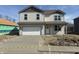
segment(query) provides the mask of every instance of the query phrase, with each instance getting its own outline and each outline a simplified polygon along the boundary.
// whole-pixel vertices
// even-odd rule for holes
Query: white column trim
[[[43,25],[42,30],[42,35],[45,35],[45,25]]]
[[[67,25],[65,25],[66,30],[65,28],[65,34],[67,34]]]

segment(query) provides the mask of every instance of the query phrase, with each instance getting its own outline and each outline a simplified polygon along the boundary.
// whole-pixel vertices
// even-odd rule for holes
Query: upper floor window
[[[56,16],[58,15],[54,16],[54,19],[57,20],[61,20],[61,16]]]
[[[59,25],[55,25],[54,30],[56,31],[60,31],[61,30],[61,26]]]
[[[62,17],[58,16],[58,20],[61,20],[61,18]]]
[[[40,15],[38,13],[36,16],[37,21],[38,20],[40,19]]]
[[[24,15],[24,20],[27,20],[27,14]]]
[[[54,20],[57,20],[57,16],[53,17],[56,19]]]

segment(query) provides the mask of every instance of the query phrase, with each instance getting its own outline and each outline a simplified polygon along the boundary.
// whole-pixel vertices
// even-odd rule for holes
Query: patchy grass
[[[44,39],[45,43],[43,44],[48,45],[48,44],[52,45],[65,46],[79,46],[79,35],[46,35],[41,37]]]

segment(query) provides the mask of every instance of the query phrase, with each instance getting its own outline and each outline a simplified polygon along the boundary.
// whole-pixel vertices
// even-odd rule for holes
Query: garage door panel
[[[23,35],[40,35],[41,29],[40,27],[23,27]]]

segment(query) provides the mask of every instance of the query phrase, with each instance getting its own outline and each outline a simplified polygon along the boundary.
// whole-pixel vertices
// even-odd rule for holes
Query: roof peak
[[[20,13],[28,11],[33,11],[34,10],[35,11],[42,12],[44,11],[39,8],[33,5],[32,5],[28,6],[28,7],[23,9],[20,11],[18,12]]]
[[[28,12],[35,11],[45,13],[46,14],[50,14],[48,13],[52,14],[50,13],[56,13],[65,14],[65,12],[63,12],[63,11],[58,9],[52,10],[43,10],[33,5],[31,5],[26,8],[20,11],[19,13],[26,12],[30,11]]]

